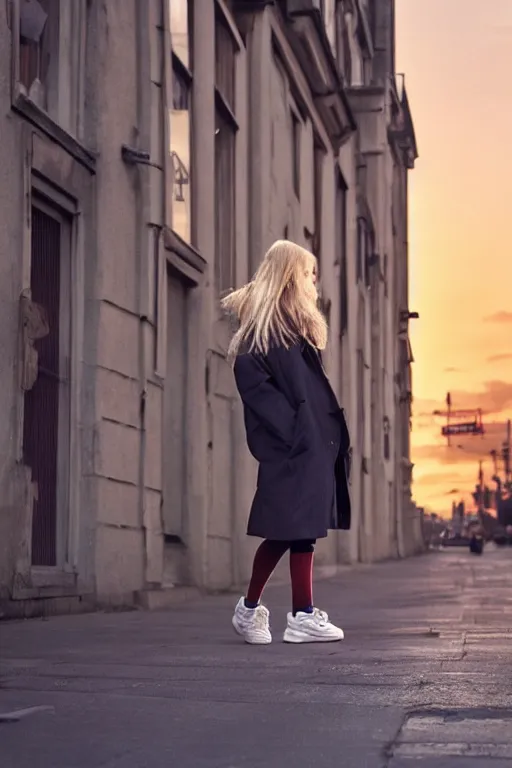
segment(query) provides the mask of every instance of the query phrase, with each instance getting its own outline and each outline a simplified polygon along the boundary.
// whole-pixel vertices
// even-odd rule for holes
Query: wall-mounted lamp
[[[121,146],[121,152],[122,160],[129,165],[151,165],[149,152],[137,149],[124,144]]]
[[[407,310],[402,310],[400,313],[400,318],[401,322],[405,323],[413,319],[419,319],[419,316],[420,317],[418,312],[411,312]]]

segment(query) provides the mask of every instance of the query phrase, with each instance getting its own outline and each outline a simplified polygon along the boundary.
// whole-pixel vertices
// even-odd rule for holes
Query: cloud
[[[500,323],[512,323],[512,312],[508,311],[502,310],[484,318],[485,322]]]
[[[452,400],[455,408],[459,407],[458,402],[462,408],[469,408],[474,407],[481,408],[484,413],[491,414],[498,414],[503,412],[508,408],[512,407],[512,382],[507,382],[499,380],[493,380],[484,383],[485,390],[479,393],[457,392],[453,393]],[[470,404],[474,401],[474,405]]]
[[[436,423],[434,417],[431,415],[425,414],[421,414],[418,416],[413,418],[413,430],[431,430],[436,428]]]
[[[467,409],[481,409],[484,414],[503,414],[507,409],[512,408],[512,382],[508,382],[500,380],[491,380],[484,383],[484,389],[479,392],[474,392],[462,390],[451,390],[452,407],[454,410]],[[443,411],[445,407],[443,402]]]
[[[433,486],[438,489],[441,485],[445,489],[451,489],[463,487],[467,482],[467,475],[458,472],[450,471],[448,472],[433,472],[422,475],[414,475],[414,483],[415,487],[422,486]],[[445,490],[438,494],[442,495],[450,492],[449,491]]]
[[[444,398],[439,401],[431,399],[423,398],[414,398],[413,405],[413,416],[419,418],[425,418],[432,417],[433,411],[444,405]]]
[[[512,382],[497,380],[491,380],[484,383],[484,389],[480,391],[451,390],[452,410],[481,409],[484,415],[504,415],[508,410],[512,410]],[[446,411],[445,395],[442,395],[438,401],[427,399],[415,399],[413,405],[413,419],[430,419],[433,415],[433,411],[437,410]]]
[[[512,353],[500,353],[502,354],[497,354],[490,356],[487,358],[487,362],[491,363],[504,361],[508,360],[512,360]]]
[[[479,441],[477,449],[470,444],[469,448],[464,445],[464,449],[460,449],[454,446],[448,446],[445,444],[426,444],[414,447],[412,450],[412,459],[415,464],[419,466],[422,461],[435,462],[439,464],[447,466],[475,462],[475,457],[479,457],[481,454],[488,453],[481,444],[481,438],[473,438]]]
[[[490,458],[490,450],[500,449],[502,441],[506,438],[506,422],[491,422],[485,425],[485,434],[481,436],[456,436],[452,438],[452,444],[448,446],[446,440],[439,435],[439,441],[435,443],[426,443],[412,446],[412,460],[420,469],[422,462],[434,462],[439,465],[450,466],[469,464],[473,464],[481,458]]]

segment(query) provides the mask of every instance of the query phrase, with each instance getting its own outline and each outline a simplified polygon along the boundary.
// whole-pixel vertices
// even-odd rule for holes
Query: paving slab
[[[486,757],[482,758],[454,757],[440,757],[435,757],[422,759],[417,757],[393,759],[389,764],[389,768],[510,768],[511,764],[510,759],[494,759],[491,761]]]
[[[288,586],[269,587],[264,599],[271,610],[274,643],[266,647],[246,646],[230,629],[231,612],[238,596],[195,597],[165,611],[83,615],[0,624],[0,762],[1,768],[168,768],[175,765],[181,768],[334,768],[501,768],[512,765],[512,718],[512,614],[502,609],[511,591],[512,551],[488,548],[481,559],[464,552],[438,553],[413,559],[355,568],[335,579],[316,583],[316,600],[346,632],[346,640],[339,644],[288,646],[281,642],[289,599]]]

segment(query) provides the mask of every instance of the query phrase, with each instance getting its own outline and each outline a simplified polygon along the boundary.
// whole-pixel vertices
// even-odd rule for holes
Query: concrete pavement
[[[270,647],[249,647],[232,633],[230,622],[235,595],[201,598],[164,612],[86,615],[0,624],[1,659],[0,714],[22,711],[18,722],[0,722],[0,765],[4,768],[187,768],[409,768],[503,768],[512,765],[512,550],[500,551],[488,548],[480,559],[463,550],[432,554],[410,560],[356,568],[316,586],[316,603],[346,629],[346,641],[335,645],[286,646],[280,640],[289,598],[289,587],[270,587],[266,593],[275,640]]]

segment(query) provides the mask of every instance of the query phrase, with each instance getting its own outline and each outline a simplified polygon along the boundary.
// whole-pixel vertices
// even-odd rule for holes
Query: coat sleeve
[[[254,413],[264,427],[282,441],[291,446],[293,442],[296,419],[296,412],[284,394],[278,389],[270,371],[262,358],[250,353],[240,355],[235,362],[234,371],[237,387],[244,405]]]

